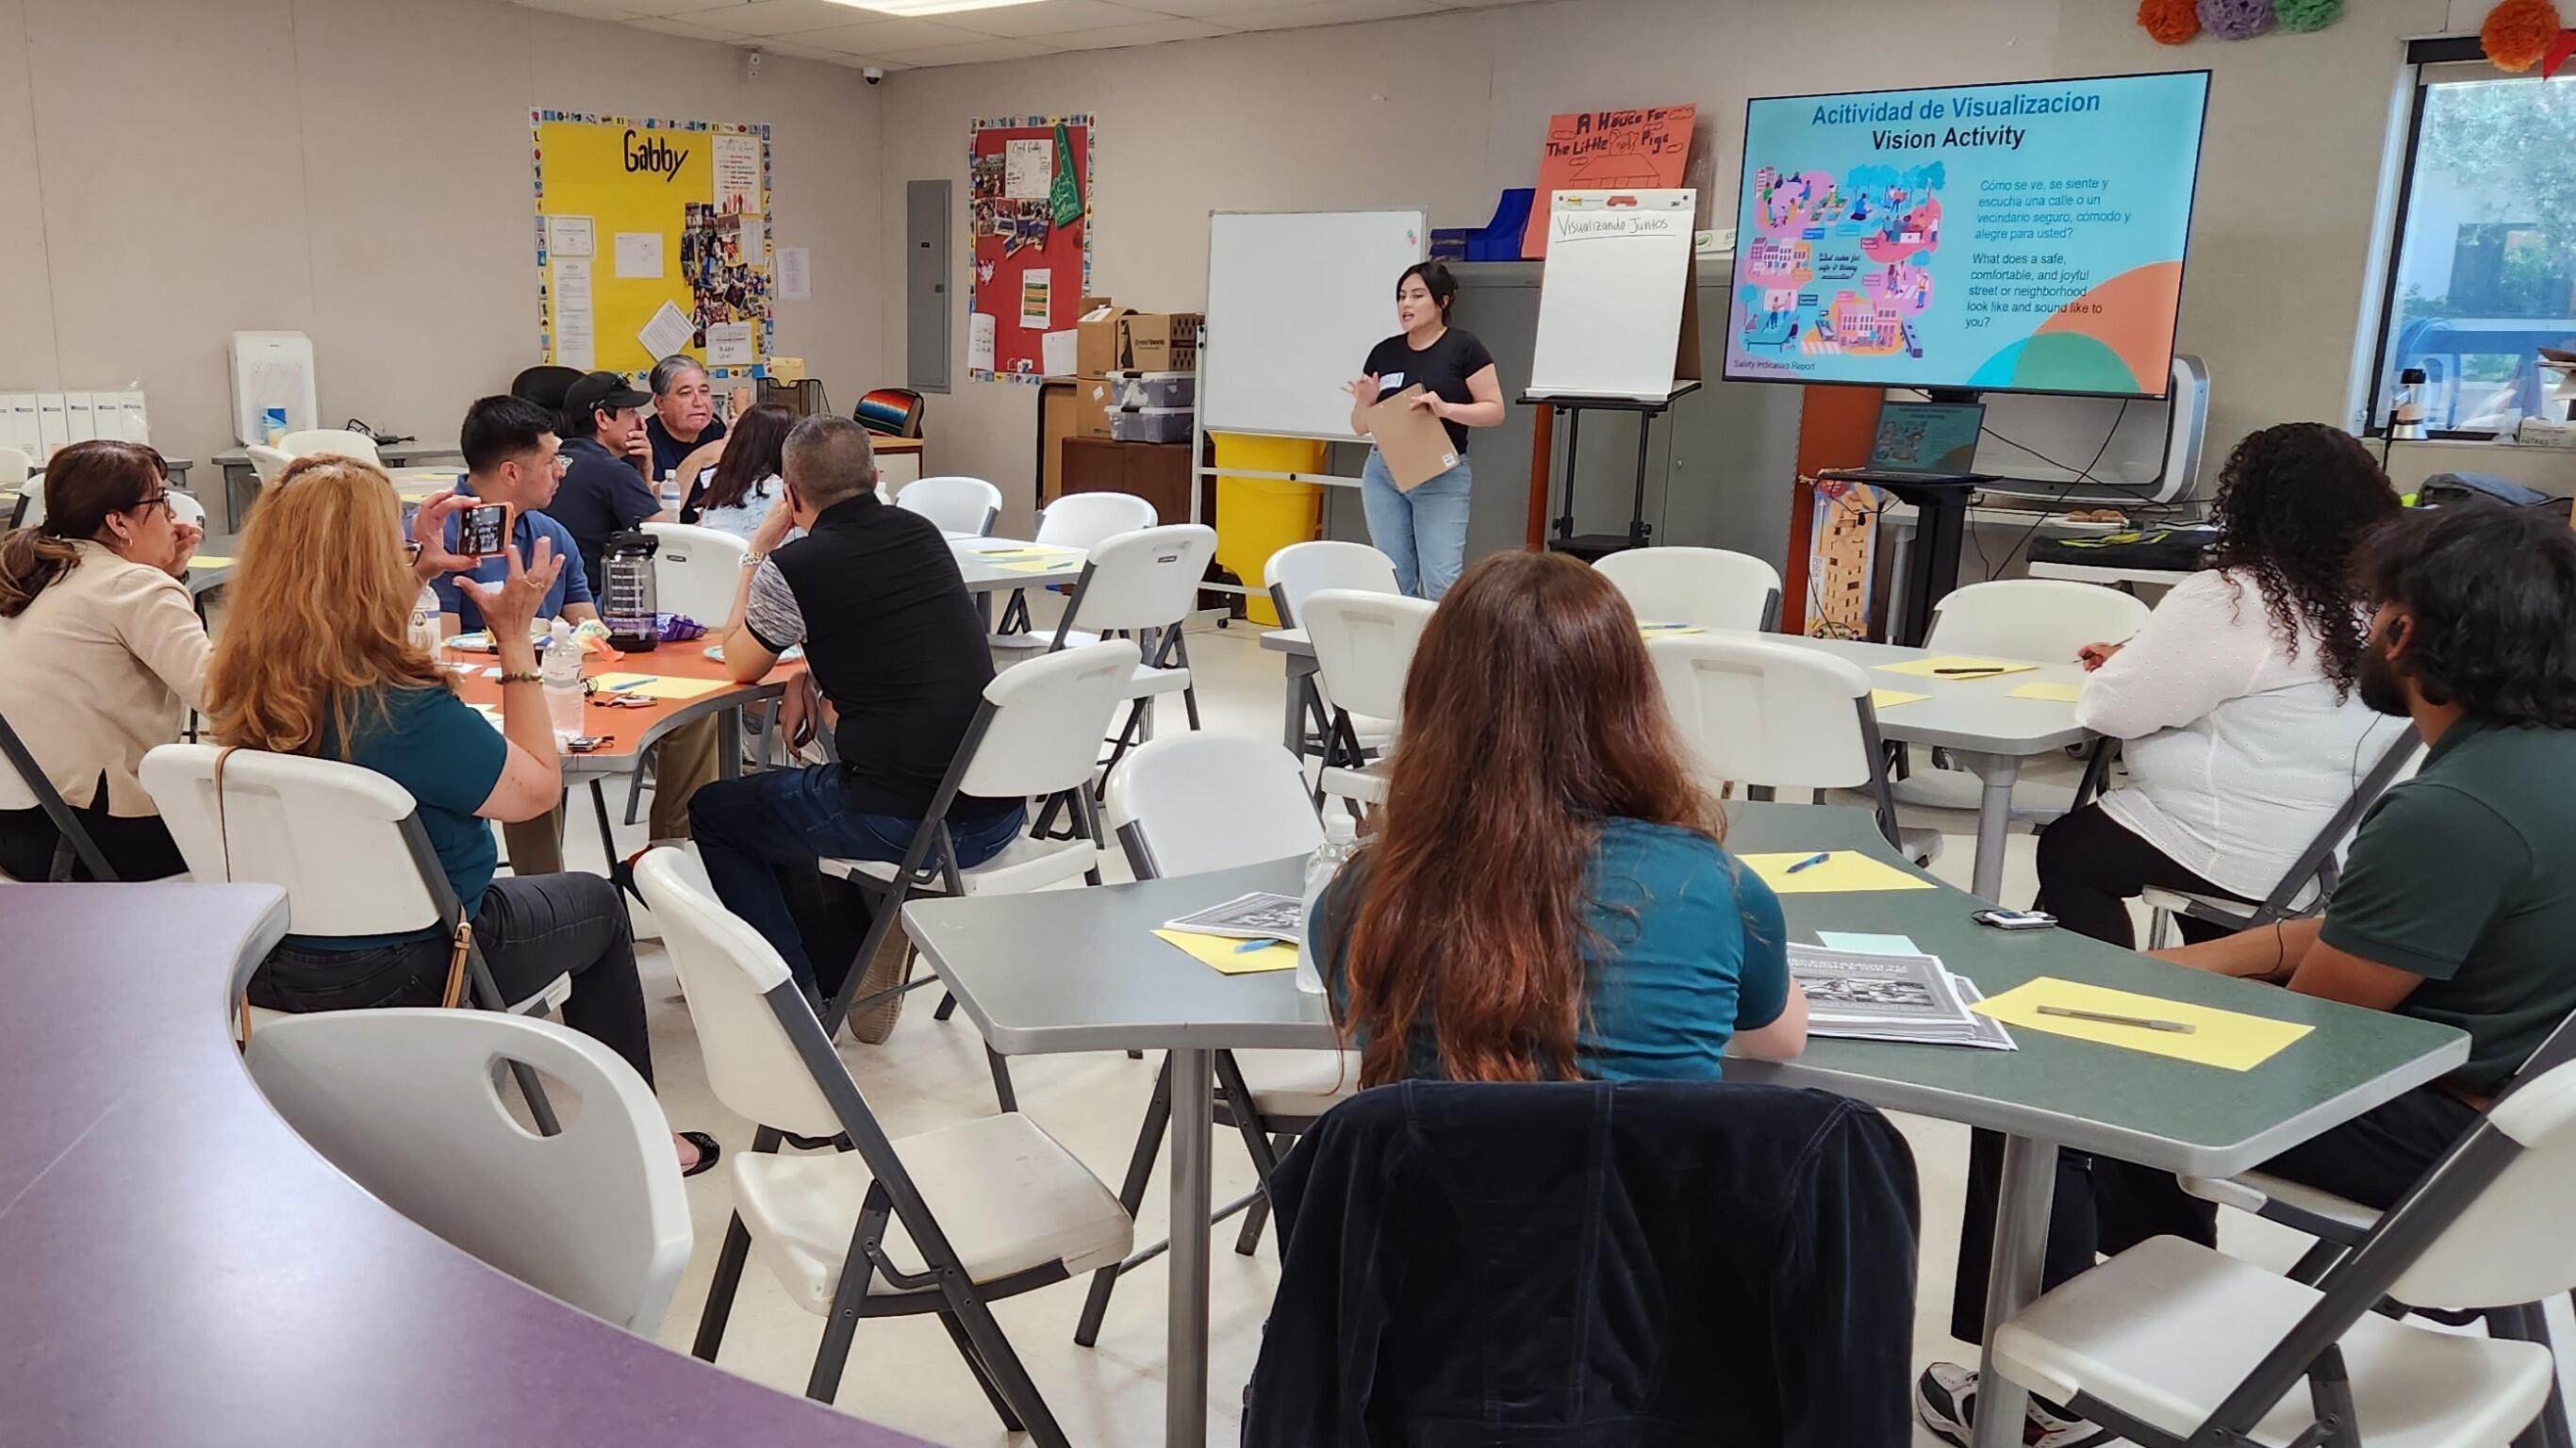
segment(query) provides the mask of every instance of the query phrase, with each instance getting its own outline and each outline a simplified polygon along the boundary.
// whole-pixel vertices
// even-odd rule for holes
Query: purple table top
[[[0,1394],[0,1443],[258,1445],[289,1443],[395,1445],[848,1445],[852,1448],[918,1448],[918,1440],[734,1377],[569,1308],[451,1247],[371,1198],[299,1139],[256,1092],[230,1039],[228,999],[287,923],[282,894],[254,885],[0,885],[0,975],[8,984],[0,1025]]]

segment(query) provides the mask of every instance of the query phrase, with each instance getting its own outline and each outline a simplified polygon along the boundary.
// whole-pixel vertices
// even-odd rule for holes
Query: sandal
[[[701,1131],[682,1131],[675,1134],[697,1148],[699,1156],[695,1164],[682,1170],[681,1175],[684,1179],[702,1174],[718,1163],[723,1149],[714,1137]]]

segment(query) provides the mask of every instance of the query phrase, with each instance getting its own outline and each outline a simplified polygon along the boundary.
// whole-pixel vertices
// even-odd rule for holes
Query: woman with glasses
[[[176,519],[162,457],[150,447],[119,441],[86,441],[56,451],[45,473],[46,520],[0,537],[0,712],[119,880],[155,879],[182,872],[185,864],[135,774],[145,751],[177,738],[185,708],[201,706],[210,644],[183,578],[202,531]],[[21,880],[48,879],[63,840],[41,808],[0,809],[0,872]],[[10,777],[0,797],[24,802],[33,789]],[[86,863],[77,863],[74,878],[94,878]]]

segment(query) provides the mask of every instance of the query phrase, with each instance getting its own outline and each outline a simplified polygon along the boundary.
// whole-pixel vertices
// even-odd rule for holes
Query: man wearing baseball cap
[[[661,502],[645,477],[653,456],[640,411],[652,398],[618,373],[603,370],[588,373],[568,388],[564,410],[561,453],[566,468],[561,484],[545,512],[574,536],[587,577],[596,590],[603,580],[602,557],[609,537],[661,518]]]

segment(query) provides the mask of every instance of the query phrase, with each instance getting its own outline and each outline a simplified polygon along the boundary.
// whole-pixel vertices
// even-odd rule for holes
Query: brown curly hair
[[[2281,423],[2246,436],[2231,452],[2222,470],[2211,514],[2220,536],[2207,554],[2207,566],[2252,578],[2264,599],[2274,632],[2286,653],[2294,654],[2303,620],[2318,634],[2322,670],[2343,698],[2349,696],[2364,643],[2363,594],[2351,572],[2365,535],[2399,511],[2399,499],[2379,463],[2353,435],[2324,423]]]

